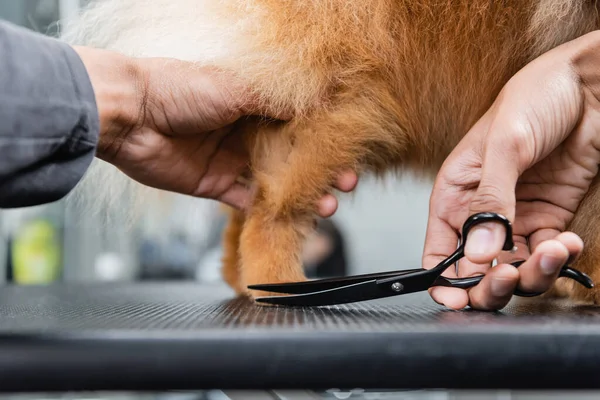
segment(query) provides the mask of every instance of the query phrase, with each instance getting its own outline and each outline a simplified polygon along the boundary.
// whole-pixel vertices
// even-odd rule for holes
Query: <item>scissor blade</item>
[[[257,302],[275,305],[296,306],[322,306],[351,303],[381,298],[395,295],[396,294],[384,289],[375,282],[378,282],[374,279],[372,280],[353,284],[343,287],[326,290],[304,294],[300,294],[285,296],[262,297],[256,298]]]
[[[368,281],[396,276],[402,276],[406,274],[417,272],[423,269],[412,269],[410,270],[402,270],[379,273],[365,274],[346,277],[330,278],[301,282],[274,284],[265,284],[249,285],[247,289],[254,290],[258,290],[267,292],[291,294],[305,294],[333,289]]]

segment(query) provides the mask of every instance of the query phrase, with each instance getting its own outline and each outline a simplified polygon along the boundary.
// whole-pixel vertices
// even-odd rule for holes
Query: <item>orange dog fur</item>
[[[382,174],[391,170],[409,170],[432,178],[445,158],[478,118],[488,109],[507,80],[530,61],[554,47],[598,28],[600,22],[595,1],[579,0],[149,0],[103,0],[90,7],[65,32],[64,38],[72,43],[108,48],[136,56],[173,57],[233,70],[275,108],[293,109],[295,117],[287,123],[245,120],[238,123],[251,149],[251,168],[258,190],[247,215],[233,210],[225,233],[224,278],[239,294],[249,294],[245,288],[248,284],[305,280],[300,258],[303,241],[314,225],[316,201],[330,188],[337,172],[351,167],[362,173]],[[600,190],[596,184],[581,206],[570,229],[581,235],[587,247],[576,267],[590,274],[596,283],[600,281],[600,238],[596,214],[600,209]],[[561,282],[559,291],[580,300],[596,300],[595,293]]]

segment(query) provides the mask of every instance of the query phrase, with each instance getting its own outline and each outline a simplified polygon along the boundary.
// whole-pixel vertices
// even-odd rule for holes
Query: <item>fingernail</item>
[[[467,239],[465,250],[468,253],[472,255],[480,255],[493,253],[498,245],[497,244],[500,240],[501,229],[495,229],[486,227],[484,225],[473,228]]]
[[[499,297],[503,297],[507,295],[511,291],[511,287],[512,283],[510,280],[499,278],[493,278],[490,284],[490,289],[493,296]]]
[[[540,270],[546,275],[552,275],[556,273],[558,269],[563,265],[561,259],[554,257],[550,255],[542,255],[540,262]]]

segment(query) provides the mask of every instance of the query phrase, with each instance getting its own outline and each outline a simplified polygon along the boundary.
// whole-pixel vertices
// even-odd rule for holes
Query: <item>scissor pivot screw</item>
[[[394,282],[391,286],[392,290],[396,292],[398,292],[402,291],[404,287],[403,286],[402,284],[398,282]]]

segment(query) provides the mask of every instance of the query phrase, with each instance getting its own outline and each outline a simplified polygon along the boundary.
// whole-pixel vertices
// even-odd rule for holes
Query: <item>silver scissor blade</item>
[[[396,293],[391,292],[378,285],[376,280],[372,280],[337,288],[309,293],[284,296],[259,297],[255,299],[258,303],[263,303],[275,305],[296,306],[322,306],[351,303],[376,299],[395,295]]]
[[[335,278],[329,278],[303,282],[299,282],[275,284],[265,284],[249,285],[247,289],[254,290],[258,290],[267,292],[291,294],[305,294],[323,291],[347,286],[358,283],[397,276],[402,276],[411,273],[422,271],[422,269],[412,269],[410,270],[402,270],[379,273],[366,274]]]

